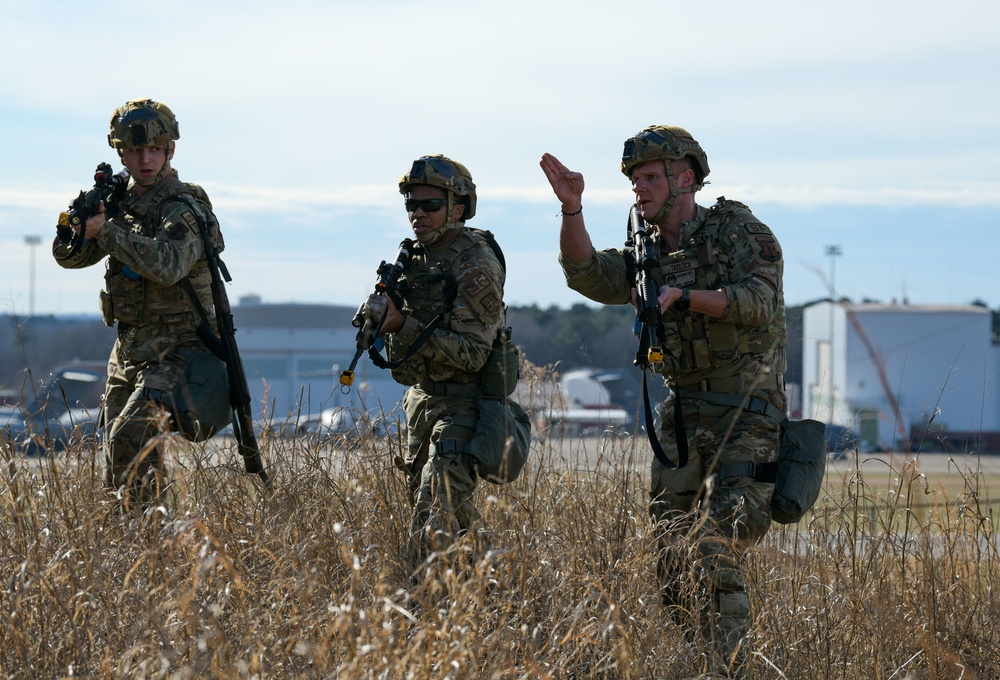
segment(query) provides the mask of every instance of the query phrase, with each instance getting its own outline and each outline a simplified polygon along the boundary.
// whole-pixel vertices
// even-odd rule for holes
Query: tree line
[[[627,368],[633,365],[637,341],[633,333],[634,313],[629,305],[597,306],[580,303],[568,307],[512,306],[508,309],[508,323],[513,327],[513,339],[527,359],[535,365],[555,367],[561,372],[576,368]],[[116,333],[96,317],[64,317],[46,316],[26,319],[12,315],[0,316],[0,392],[12,393],[21,389],[28,367],[36,380],[43,378],[56,366],[75,360],[104,362],[108,358]],[[788,344],[788,368],[785,381],[792,383],[801,381],[801,334],[802,306],[787,308]],[[1000,339],[1000,309],[992,311],[993,336]]]

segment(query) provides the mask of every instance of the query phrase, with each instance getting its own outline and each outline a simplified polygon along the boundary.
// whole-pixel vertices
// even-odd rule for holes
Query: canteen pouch
[[[516,388],[520,375],[520,352],[516,345],[510,341],[512,330],[510,326],[504,326],[498,332],[486,362],[479,374],[479,388],[483,395],[487,397],[499,398],[506,397],[512,394]]]

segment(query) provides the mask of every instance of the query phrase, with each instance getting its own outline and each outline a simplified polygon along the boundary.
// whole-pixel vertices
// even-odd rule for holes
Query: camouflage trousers
[[[746,653],[746,636],[751,626],[751,613],[741,561],[742,551],[764,538],[771,524],[771,497],[774,485],[745,477],[718,480],[712,472],[721,464],[740,462],[768,462],[776,459],[781,429],[773,419],[760,415],[694,400],[683,401],[683,414],[689,449],[689,463],[677,471],[665,468],[654,458],[652,463],[650,512],[655,525],[659,549],[657,570],[664,602],[677,621],[705,634],[725,667]],[[673,400],[668,400],[659,406],[660,441],[670,461],[677,461],[677,448],[673,420]],[[701,612],[712,611],[712,617],[698,619]]]
[[[140,363],[129,361],[116,341],[108,367],[108,376],[103,408],[104,441],[103,446],[106,467],[105,484],[109,489],[118,490],[124,489],[126,505],[133,503],[145,505],[157,500],[164,480],[165,472],[160,436],[173,430],[168,406],[175,386],[182,378],[186,363],[185,358],[174,352],[168,353],[158,360]]]
[[[408,475],[412,511],[406,550],[407,558],[412,565],[418,565],[430,551],[443,549],[460,532],[471,529],[481,516],[472,501],[477,483],[477,475],[463,449],[475,432],[478,412],[474,398],[431,396],[417,387],[411,387],[403,398],[407,425],[407,451],[401,466]]]

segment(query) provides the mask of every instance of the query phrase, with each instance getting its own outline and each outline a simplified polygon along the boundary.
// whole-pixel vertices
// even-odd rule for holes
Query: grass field
[[[511,486],[482,485],[478,499],[486,531],[461,540],[413,574],[403,565],[403,539],[409,510],[405,483],[391,461],[401,442],[367,437],[345,448],[326,448],[309,439],[276,439],[262,442],[274,487],[264,494],[255,477],[245,475],[231,446],[175,444],[170,461],[171,484],[165,509],[139,517],[122,515],[101,487],[101,469],[92,443],[38,460],[26,460],[4,443],[0,447],[0,676],[14,678],[683,678],[702,676],[705,651],[687,640],[660,607],[654,570],[656,556],[646,509],[647,449],[642,439],[612,438],[538,443],[530,468]],[[753,638],[752,677],[874,679],[929,678],[1000,678],[1000,574],[991,489],[1000,489],[991,461],[918,459],[918,469],[907,469],[902,456],[836,461],[815,510],[797,527],[776,526],[761,545],[745,556],[756,623]]]

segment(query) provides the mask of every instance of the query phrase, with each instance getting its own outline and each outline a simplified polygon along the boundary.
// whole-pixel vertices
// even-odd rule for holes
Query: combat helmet
[[[475,216],[477,202],[476,189],[471,174],[464,165],[439,154],[422,156],[414,161],[409,171],[399,179],[399,192],[405,195],[410,185],[429,185],[439,187],[445,190],[465,207],[461,220],[466,221]]]
[[[156,145],[166,145],[170,142],[179,139],[179,127],[176,117],[166,105],[150,99],[128,101],[125,105],[115,110],[110,122],[109,145],[118,150]]]
[[[680,127],[659,125],[647,127],[625,142],[621,164],[621,172],[629,178],[634,167],[650,160],[679,160],[689,156],[694,162],[696,178],[694,190],[701,189],[710,171],[706,153],[688,131]]]

